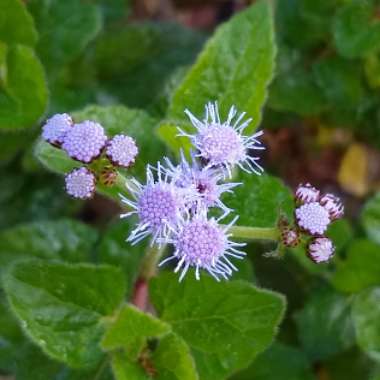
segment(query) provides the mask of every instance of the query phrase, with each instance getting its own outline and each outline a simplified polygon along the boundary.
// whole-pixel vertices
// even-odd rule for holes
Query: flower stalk
[[[269,228],[260,227],[238,226],[231,226],[228,232],[232,233],[233,237],[238,238],[250,240],[266,240],[275,241],[279,240],[280,233],[277,227]]]

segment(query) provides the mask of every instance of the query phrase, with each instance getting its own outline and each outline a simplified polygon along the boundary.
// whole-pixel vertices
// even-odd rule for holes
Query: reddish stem
[[[147,310],[148,306],[148,284],[146,280],[141,278],[140,278],[135,282],[133,295],[132,299],[132,303],[138,308],[143,311]]]

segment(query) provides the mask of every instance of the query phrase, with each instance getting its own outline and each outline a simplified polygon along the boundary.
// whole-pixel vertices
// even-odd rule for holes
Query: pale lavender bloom
[[[75,198],[82,199],[87,199],[92,197],[95,191],[96,179],[94,174],[88,169],[83,167],[76,169],[72,170],[65,178],[65,187],[68,194]]]
[[[167,158],[165,160],[168,169],[167,170],[168,175],[172,178],[175,185],[181,188],[188,188],[193,194],[194,203],[192,206],[196,207],[200,206],[205,208],[212,207],[216,207],[222,210],[223,212],[222,218],[229,214],[232,210],[225,205],[221,199],[223,193],[232,193],[232,189],[241,183],[223,183],[224,177],[223,173],[219,170],[215,168],[203,167],[196,161],[193,154],[191,164],[187,161],[182,151],[180,164],[176,166]]]
[[[87,120],[81,123],[75,124],[67,133],[63,142],[62,147],[71,158],[88,164],[100,155],[107,141],[107,137],[102,126],[95,122]]]
[[[343,217],[344,213],[344,207],[342,203],[338,197],[332,194],[328,193],[328,194],[323,195],[320,200],[320,204],[328,211],[332,220],[335,220]]]
[[[331,221],[328,211],[322,206],[317,202],[313,202],[302,205],[295,210],[296,219],[299,226],[313,235],[322,235],[326,230]]]
[[[228,234],[228,230],[236,220],[236,218],[227,226],[220,226],[214,218],[208,220],[204,209],[191,217],[183,218],[181,222],[176,225],[171,237],[166,239],[165,242],[174,244],[174,253],[159,264],[160,266],[169,261],[176,259],[178,263],[174,271],[175,273],[180,272],[179,282],[183,279],[190,267],[195,268],[195,276],[198,281],[200,278],[200,269],[205,270],[218,281],[222,278],[227,279],[237,269],[230,260],[230,256],[241,260],[246,254],[238,249],[246,244],[242,243],[236,243],[229,240],[231,234]]]
[[[128,136],[119,134],[114,136],[107,144],[106,151],[106,156],[115,166],[119,166],[127,168],[133,164],[138,153],[138,149],[134,139]]]
[[[131,200],[121,195],[122,202],[133,209],[132,211],[122,214],[121,217],[127,217],[131,215],[136,214],[139,220],[137,226],[130,234],[127,240],[133,244],[137,243],[149,235],[152,235],[152,244],[161,241],[169,235],[170,231],[177,222],[189,201],[192,194],[187,191],[178,189],[169,179],[159,162],[158,165],[154,170],[157,176],[157,181],[154,177],[152,167],[147,166],[147,177],[146,184],[142,184],[134,178],[131,182],[126,184],[127,188],[135,200]]]
[[[333,255],[335,249],[332,242],[329,238],[323,237],[317,237],[309,244],[308,251],[308,255],[313,262],[318,263],[324,262],[328,261]]]
[[[67,132],[73,126],[73,122],[71,118],[68,114],[64,113],[62,114],[58,114],[54,115],[46,121],[43,127],[42,134],[42,138],[53,145],[60,146],[63,142]]]
[[[202,121],[198,119],[188,110],[184,110],[193,125],[197,130],[196,134],[190,134],[180,129],[180,136],[188,137],[197,151],[197,155],[207,163],[207,167],[221,167],[225,169],[231,178],[232,175],[231,170],[236,165],[246,172],[260,174],[263,172],[263,168],[258,164],[259,157],[253,157],[249,154],[251,150],[265,149],[257,138],[263,134],[262,130],[251,136],[246,136],[242,134],[245,128],[248,126],[252,119],[243,120],[245,113],[241,113],[236,119],[237,111],[234,106],[231,107],[226,121],[221,122],[217,102],[214,103],[210,102],[205,107],[205,116]]]
[[[319,190],[318,190],[309,183],[305,184],[306,185],[300,184],[297,188],[295,194],[297,200],[303,203],[317,202],[319,200],[320,192]]]

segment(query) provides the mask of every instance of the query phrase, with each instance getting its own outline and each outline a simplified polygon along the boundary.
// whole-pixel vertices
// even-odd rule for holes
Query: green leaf
[[[101,362],[95,369],[85,370],[76,370],[68,368],[58,361],[48,358],[39,348],[39,347],[31,343],[27,343],[22,346],[17,355],[17,366],[15,371],[15,378],[18,380],[48,380],[113,380],[113,379],[110,369],[105,365],[105,361]]]
[[[102,341],[102,348],[107,351],[114,350],[118,348],[124,348],[129,358],[133,361],[137,360],[139,355],[146,344],[149,338],[157,338],[161,337],[170,331],[170,326],[149,314],[144,313],[132,305],[125,305],[112,320],[106,331]]]
[[[169,117],[174,119],[185,120],[184,110],[187,108],[198,117],[203,118],[204,106],[208,101],[218,100],[223,118],[231,107],[234,103],[240,111],[246,111],[249,116],[253,117],[253,121],[249,127],[249,131],[253,131],[260,123],[262,107],[266,99],[268,85],[273,76],[275,51],[272,10],[268,2],[261,0],[246,10],[237,14],[229,21],[219,27],[213,37],[209,39],[198,59],[174,94],[169,110]]]
[[[350,303],[348,298],[332,291],[330,288],[325,288],[312,294],[304,308],[296,313],[295,318],[298,330],[298,336],[307,355],[313,360],[322,360],[347,349],[354,344],[354,332],[350,312]]]
[[[175,71],[193,63],[204,41],[203,35],[197,31],[189,29],[175,23],[163,22],[145,23],[122,25],[122,28],[112,27],[97,40],[95,48],[95,63],[97,72],[102,88],[122,102],[130,106],[152,110],[152,105],[156,103],[166,90],[165,85]]]
[[[380,380],[380,367],[376,367],[374,371],[373,370],[369,379],[370,380]]]
[[[380,244],[380,192],[378,192],[368,201],[363,208],[361,216],[361,222],[369,238],[375,242]]]
[[[33,19],[27,11],[25,4],[20,0],[2,0],[0,4],[0,41],[10,44],[20,44],[34,46],[38,37],[34,25]]]
[[[278,58],[278,73],[273,83],[270,88],[268,103],[269,107],[277,111],[284,112],[293,112],[299,115],[304,116],[317,115],[326,108],[326,102],[317,85],[314,78],[303,65],[300,54],[296,50],[283,46],[279,49]]]
[[[368,54],[365,58],[364,66],[364,70],[367,82],[371,89],[375,90],[380,87],[380,58],[379,54]]]
[[[329,39],[330,23],[335,11],[337,0],[289,0],[285,1],[278,1],[276,9],[276,28],[278,31],[277,35],[288,44],[297,48],[310,50],[318,47]]]
[[[331,380],[363,379],[370,379],[369,375],[373,366],[373,362],[357,347],[354,348],[337,355],[336,355],[327,361],[324,362],[324,366],[328,375]]]
[[[145,367],[149,366],[149,370],[154,372],[154,378],[160,380],[199,380],[196,370],[194,362],[191,356],[189,348],[181,338],[173,333],[169,333],[160,339],[157,346],[151,354],[145,354]],[[123,352],[116,352],[112,353],[112,366],[114,375],[117,380],[148,380],[152,378],[147,372],[148,368],[144,368],[144,364],[140,357],[140,363],[131,361],[129,357]]]
[[[71,215],[77,210],[80,203],[73,200],[65,196],[61,180],[58,179],[51,175],[34,173],[31,175],[21,171],[18,166],[11,166],[2,171],[0,178],[0,228],[8,228],[19,223],[52,219],[65,217]]]
[[[343,251],[353,238],[354,234],[353,227],[347,219],[342,219],[335,221],[329,225],[327,233],[327,237],[329,237],[333,241],[335,248],[336,253]]]
[[[6,46],[0,43],[0,66],[2,75],[0,77],[0,129],[15,130],[30,127],[34,125],[44,113],[47,103],[47,90],[43,68],[41,64],[35,55],[33,50],[27,46],[17,45]]]
[[[130,9],[132,5],[130,0],[97,0],[96,2],[101,8],[106,21],[113,22],[121,18],[121,19],[125,18],[129,15]]]
[[[93,367],[103,355],[99,345],[104,329],[101,319],[105,316],[112,314],[121,302],[125,293],[125,283],[123,273],[116,268],[108,266],[98,266],[82,264],[74,265],[59,263],[49,263],[38,261],[23,261],[15,264],[4,277],[4,285],[11,308],[19,320],[23,329],[32,340],[41,347],[44,352],[53,358],[66,363],[72,367]]]
[[[171,333],[161,339],[157,348],[152,355],[152,360],[158,371],[158,378],[163,380],[167,379],[190,380],[198,380],[198,375],[196,371],[195,364],[188,346],[178,335]]]
[[[357,342],[360,348],[366,352],[371,358],[377,361],[380,361],[380,287],[375,287],[364,290],[356,296],[353,303],[352,314],[355,327]]]
[[[337,56],[333,57],[324,58],[316,62],[313,66],[313,72],[317,83],[322,93],[328,102],[335,118],[350,125],[354,124],[360,117],[361,106],[365,99],[365,92],[363,84],[361,80],[361,74],[360,67],[353,65],[349,62]]]
[[[248,258],[244,260],[236,260],[234,263],[238,270],[233,273],[231,277],[232,280],[242,280],[255,283],[256,279],[256,277],[252,261]]]
[[[37,380],[56,379],[56,376],[60,370],[62,364],[58,362],[51,360],[36,346],[29,342],[20,347],[17,356],[17,360],[19,364],[16,366],[15,373],[15,377],[19,380],[25,380],[30,379]]]
[[[311,380],[315,379],[306,356],[303,352],[295,348],[278,343],[274,343],[268,350],[258,356],[258,357],[250,367],[243,371],[232,377],[232,380],[276,380],[280,379],[299,380]]]
[[[239,281],[224,282],[220,283],[207,276],[203,277],[201,281],[196,281],[190,274],[182,283],[178,283],[176,276],[170,272],[152,280],[150,291],[151,299],[161,318],[172,326],[175,333],[182,337],[191,348],[196,361],[198,371],[201,379],[221,379],[246,366],[271,343],[284,312],[285,304],[283,297],[275,293],[256,288],[248,283]]]
[[[73,0],[29,0],[28,7],[34,17],[40,36],[37,47],[37,51],[49,74],[56,74],[61,67],[75,58],[100,31],[102,23],[100,10],[97,6],[88,2]]]
[[[340,9],[335,19],[333,32],[335,44],[339,53],[346,58],[354,58],[361,57],[372,51],[380,49],[380,22],[374,17],[375,11],[374,7],[367,1],[352,1]]]
[[[291,72],[282,74],[283,75],[277,77],[271,88],[270,95],[268,102],[269,107],[277,111],[284,112],[293,112],[302,116],[310,116],[317,115],[323,111],[326,107],[326,103],[316,84],[313,81],[313,79],[307,71],[296,66]]]
[[[69,158],[65,152],[61,149],[56,148],[44,141],[45,140],[40,139],[37,143],[35,147],[35,155],[44,166],[48,169],[58,174],[62,174],[67,173],[76,167],[80,167],[80,163],[77,162]]]
[[[346,259],[343,261],[338,263],[338,267],[333,279],[334,286],[340,291],[352,293],[358,292],[372,285],[380,284],[380,246],[366,239],[357,239],[349,247]]]
[[[180,142],[177,135],[178,133],[178,127],[184,128],[184,126],[190,127],[190,124],[181,122],[179,123],[173,120],[164,120],[159,123],[157,130],[157,133],[161,140],[165,142],[169,147],[173,149],[173,152],[179,159],[180,155],[180,148],[187,152],[191,151],[192,145],[189,139],[184,139],[182,138]]]
[[[91,258],[91,252],[98,238],[97,232],[89,226],[73,220],[60,220],[56,221],[37,222],[20,225],[0,231],[0,267],[2,272],[10,263],[16,260],[35,257],[43,259],[54,260],[59,259],[72,262],[87,261]]]
[[[99,262],[116,266],[120,268],[125,272],[128,288],[131,292],[133,289],[133,285],[137,278],[140,271],[140,267],[149,241],[147,239],[136,245],[132,245],[126,242],[126,238],[133,228],[134,221],[128,218],[127,219],[123,219],[112,225],[105,231],[97,248],[97,258]]]
[[[12,314],[9,309],[4,296],[2,295],[0,299],[0,370],[3,371],[10,372],[14,369],[17,353],[20,347],[24,342],[24,337],[22,333],[21,329],[17,321]]]
[[[117,352],[117,351],[112,354],[112,362],[111,362],[113,374],[114,374],[115,380],[149,380],[150,378],[145,372],[143,368],[137,363],[130,361],[124,352]]]
[[[239,225],[259,227],[275,227],[281,213],[286,215],[290,219],[292,219],[294,204],[293,197],[289,189],[277,178],[266,174],[259,176],[240,172],[236,182],[240,182],[243,184],[235,188],[233,194],[227,194],[224,200],[225,204],[236,211],[239,216],[238,223]]]
[[[23,134],[15,133],[9,133],[0,131],[0,167],[4,166],[8,164],[12,161],[19,152],[25,149],[30,144],[30,140],[34,138],[32,134],[27,134],[25,130]]]

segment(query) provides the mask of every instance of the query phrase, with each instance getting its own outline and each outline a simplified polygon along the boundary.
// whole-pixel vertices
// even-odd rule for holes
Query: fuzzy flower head
[[[94,174],[88,169],[83,167],[76,169],[72,170],[65,178],[65,185],[67,193],[73,197],[79,199],[87,199],[92,197],[95,191],[96,179]]]
[[[297,222],[300,227],[308,232],[312,235],[322,235],[326,230],[331,221],[328,211],[322,206],[317,202],[312,202],[299,206],[295,211]]]
[[[327,194],[323,195],[320,200],[320,204],[328,211],[332,220],[335,220],[343,217],[344,213],[344,207],[342,203],[339,198],[332,194]]]
[[[304,185],[300,184],[296,190],[295,194],[296,198],[299,202],[304,203],[317,202],[319,198],[320,194],[320,191],[318,190],[309,183],[308,183]]]
[[[95,122],[88,120],[74,125],[67,133],[63,142],[62,147],[70,157],[81,162],[89,163],[100,155],[107,141],[107,137],[102,126]]]
[[[333,256],[335,248],[332,242],[329,238],[323,237],[316,237],[309,245],[308,250],[308,254],[311,260],[315,262],[316,263],[326,262]]]
[[[122,135],[120,134],[113,137],[107,144],[106,151],[106,155],[111,162],[116,166],[119,166],[127,168],[133,164],[138,153],[138,149],[134,139],[128,136]]]
[[[250,150],[264,149],[258,139],[263,133],[262,131],[258,132],[251,136],[246,136],[242,134],[245,128],[248,126],[252,119],[243,120],[245,113],[240,114],[236,119],[237,111],[234,106],[231,107],[226,121],[222,122],[220,118],[217,102],[213,103],[209,102],[205,108],[205,116],[202,121],[198,119],[188,110],[185,111],[194,127],[198,131],[193,135],[189,134],[180,129],[180,136],[185,136],[189,138],[196,149],[199,157],[206,162],[208,167],[221,167],[225,169],[231,178],[231,169],[236,165],[246,172],[260,174],[264,171],[258,162],[259,158],[250,156]]]
[[[62,114],[57,114],[53,116],[47,120],[43,127],[42,136],[43,139],[51,144],[56,146],[60,146],[63,142],[66,135],[69,130],[73,126],[73,122],[71,118],[68,114],[64,113]]]
[[[231,210],[221,201],[222,193],[231,193],[233,188],[239,185],[239,183],[223,183],[224,175],[218,169],[212,168],[202,168],[198,163],[193,155],[191,163],[187,161],[182,151],[180,165],[174,166],[169,159],[166,159],[168,169],[168,173],[177,187],[182,188],[186,188],[193,193],[192,199],[194,202],[193,206],[198,207],[200,206],[205,208],[212,207],[217,207],[223,211],[223,217],[229,214]]]
[[[131,233],[127,240],[135,244],[149,235],[153,235],[152,243],[159,242],[167,236],[180,217],[190,194],[185,191],[180,191],[173,183],[169,181],[167,176],[163,175],[164,171],[159,163],[158,167],[153,169],[157,172],[157,180],[155,180],[153,173],[152,168],[148,166],[147,171],[147,180],[145,185],[141,184],[134,178],[131,183],[127,183],[127,188],[133,196],[134,200],[128,199],[122,195],[122,201],[133,210],[120,216],[127,217],[134,214],[138,216],[139,221],[136,227]]]
[[[246,254],[237,248],[246,245],[244,244],[235,243],[229,240],[228,228],[233,224],[236,219],[229,225],[222,228],[215,219],[207,219],[205,211],[197,213],[192,219],[188,218],[177,225],[172,238],[167,240],[174,245],[175,253],[160,263],[162,265],[170,260],[177,259],[178,263],[175,269],[175,273],[181,271],[179,282],[183,279],[190,267],[195,268],[195,276],[198,281],[200,278],[199,270],[204,269],[218,281],[222,278],[228,279],[237,268],[233,265],[228,256],[242,259]]]

